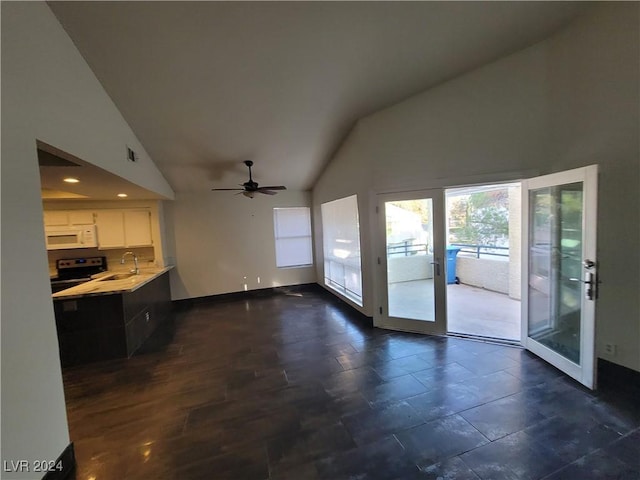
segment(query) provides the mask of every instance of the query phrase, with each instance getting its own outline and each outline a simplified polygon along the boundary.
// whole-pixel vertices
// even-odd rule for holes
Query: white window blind
[[[312,240],[310,214],[310,209],[307,207],[295,207],[291,208],[274,208],[274,224],[276,255],[276,264],[278,268],[289,267],[308,266],[313,264],[312,255]]]
[[[362,307],[362,282],[359,225],[357,202],[357,195],[325,203],[321,205],[323,232],[324,262],[324,279],[325,285],[341,293]]]

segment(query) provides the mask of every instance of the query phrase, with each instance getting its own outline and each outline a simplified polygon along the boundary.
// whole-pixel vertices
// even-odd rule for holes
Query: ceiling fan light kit
[[[260,187],[257,182],[253,181],[251,168],[253,165],[253,161],[249,160],[245,160],[243,163],[249,168],[249,180],[239,186],[244,188],[213,188],[212,191],[238,191],[248,198],[253,198],[256,192],[268,195],[275,195],[278,190],[286,190],[286,186],[272,186]]]

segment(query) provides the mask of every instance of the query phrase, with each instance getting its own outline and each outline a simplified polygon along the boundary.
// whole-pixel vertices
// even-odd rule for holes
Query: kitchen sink
[[[135,273],[122,273],[118,274],[115,274],[106,276],[99,279],[99,281],[108,281],[121,280],[128,279],[136,275]]]

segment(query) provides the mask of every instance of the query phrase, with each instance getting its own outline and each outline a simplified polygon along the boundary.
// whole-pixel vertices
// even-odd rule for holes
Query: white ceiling
[[[246,180],[245,158],[254,160],[254,179],[263,184],[284,184],[290,189],[309,189],[357,119],[498,58],[542,40],[585,9],[584,3],[566,2],[50,2],[49,5],[144,146],[175,191],[206,191],[213,187],[232,187]]]

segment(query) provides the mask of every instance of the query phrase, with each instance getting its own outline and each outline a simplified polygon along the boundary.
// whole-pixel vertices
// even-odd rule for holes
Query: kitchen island
[[[161,322],[168,318],[171,313],[171,305],[169,279],[169,271],[172,267],[143,270],[137,275],[124,272],[106,272],[93,280],[53,294],[54,307],[62,366],[69,366],[116,358],[127,358],[134,354]]]

